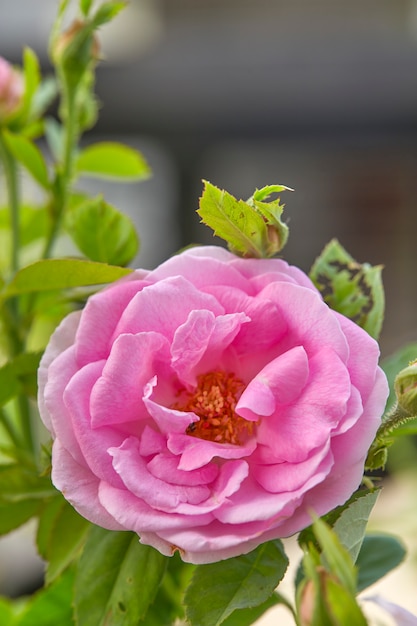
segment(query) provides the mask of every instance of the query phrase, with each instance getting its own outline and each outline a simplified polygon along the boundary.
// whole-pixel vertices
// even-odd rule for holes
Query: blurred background
[[[383,265],[387,299],[386,322],[382,339],[383,353],[389,353],[407,340],[415,339],[417,200],[417,0],[190,0],[133,0],[111,25],[103,27],[101,40],[103,60],[98,69],[97,91],[102,104],[100,119],[90,136],[123,140],[142,150],[153,168],[153,179],[137,185],[100,185],[111,202],[132,214],[143,240],[137,263],[144,268],[156,265],[179,247],[191,242],[210,243],[211,235],[195,215],[204,178],[244,199],[257,187],[278,182],[296,189],[283,195],[291,233],[284,257],[307,271],[329,238],[336,236],[358,261]],[[20,64],[23,44],[31,46],[40,57],[45,74],[48,70],[47,41],[59,0],[0,0],[0,54]]]
[[[282,195],[291,236],[284,257],[307,271],[329,239],[335,236],[357,261],[383,264],[387,303],[386,321],[380,343],[385,356],[405,343],[417,339],[416,307],[417,293],[417,0],[166,0],[133,0],[112,24],[102,29],[101,41],[103,60],[98,69],[97,90],[102,106],[99,122],[85,141],[105,138],[123,141],[143,151],[153,170],[153,179],[133,185],[89,184],[89,188],[105,192],[106,199],[131,215],[141,234],[142,246],[136,265],[152,268],[184,244],[212,242],[211,232],[200,224],[196,214],[203,178],[241,198],[249,197],[256,187],[280,182],[296,190]],[[46,44],[58,5],[58,0],[0,0],[0,55],[20,65],[23,45],[29,45],[39,55],[45,75],[50,69]]]

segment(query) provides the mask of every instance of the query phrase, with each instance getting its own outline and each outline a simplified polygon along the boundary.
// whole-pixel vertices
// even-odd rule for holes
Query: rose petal
[[[236,406],[236,413],[248,420],[257,421],[260,416],[269,416],[273,414],[278,404],[287,404],[294,401],[305,387],[309,374],[309,367],[307,355],[303,347],[297,346],[281,355],[266,365],[257,375],[246,388],[242,394]]]
[[[148,382],[157,372],[157,361],[169,361],[169,347],[166,338],[157,333],[149,332],[135,335],[125,334],[118,337],[114,343],[101,375],[93,386],[91,393],[91,424],[93,428],[105,425],[119,424],[148,417],[147,410],[143,401],[143,389]]]
[[[171,350],[173,367],[181,381],[190,386],[196,384],[196,368],[204,356],[203,371],[209,371],[220,362],[222,353],[238,334],[242,324],[250,319],[243,313],[215,316],[211,311],[199,310],[190,313],[185,323],[178,327],[175,333]]]
[[[113,516],[109,514],[99,501],[98,494],[100,483],[99,479],[86,466],[80,465],[66,449],[61,444],[59,440],[55,440],[53,447],[52,456],[52,481],[56,488],[62,492],[65,497],[74,507],[80,514],[92,522],[110,530],[124,530],[123,526],[118,523]]]
[[[177,328],[186,321],[191,311],[201,309],[208,310],[217,315],[224,314],[223,309],[215,298],[198,290],[189,282],[179,275],[147,287],[134,296],[124,310],[114,333],[114,338],[123,333],[137,334],[143,332],[156,331],[162,334],[171,341]]]

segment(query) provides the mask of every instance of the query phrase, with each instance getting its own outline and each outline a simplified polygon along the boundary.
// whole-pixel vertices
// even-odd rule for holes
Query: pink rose
[[[387,396],[387,381],[378,366],[378,344],[359,327],[327,306],[305,273],[281,260],[240,259],[219,247],[196,247],[175,256],[153,271],[138,271],[91,297],[84,310],[70,314],[54,332],[39,369],[39,405],[42,418],[53,437],[52,480],[82,516],[105,528],[136,531],[143,542],[170,556],[178,549],[186,562],[207,563],[246,553],[265,541],[293,534],[311,523],[311,510],[320,516],[346,501],[361,482],[366,455],[378,427]]]
[[[0,120],[7,117],[19,107],[23,95],[24,85],[22,77],[4,58],[0,57]]]

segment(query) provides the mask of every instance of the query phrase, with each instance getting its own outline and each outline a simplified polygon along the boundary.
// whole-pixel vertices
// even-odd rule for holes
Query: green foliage
[[[121,181],[131,181],[147,179],[150,175],[150,169],[143,156],[136,150],[128,146],[114,142],[98,142],[82,150],[78,156],[75,165],[78,174],[91,177],[98,178],[117,179]]]
[[[21,135],[13,134],[7,131],[3,131],[9,148],[14,156],[27,170],[33,177],[44,189],[48,190],[50,186],[47,167],[41,152],[37,146],[33,142]]]
[[[204,190],[200,202],[199,214],[203,222],[213,230],[214,234],[224,239],[232,251],[242,256],[249,257],[264,258],[273,256],[279,252],[285,244],[288,237],[288,227],[280,220],[283,209],[278,200],[265,202],[266,198],[272,193],[279,193],[289,188],[279,185],[269,186],[255,192],[248,201],[238,200],[227,192],[216,187],[204,180]]]
[[[396,399],[394,388],[394,382],[399,371],[408,366],[413,361],[417,359],[417,342],[412,342],[403,346],[388,357],[382,360],[381,366],[385,373],[389,382],[390,392],[387,402],[387,408],[391,408],[395,405]]]
[[[185,605],[187,617],[193,626],[217,626],[223,623],[235,610],[254,607],[266,602],[284,575],[288,565],[288,560],[281,542],[277,540],[263,544],[248,554],[207,565],[201,565],[196,568],[185,596]]]
[[[68,569],[65,573],[54,581],[54,583],[42,589],[33,595],[25,604],[22,613],[20,611],[11,626],[74,626],[71,603],[73,583],[74,583],[74,570]]]
[[[381,276],[382,267],[357,263],[334,238],[325,248],[312,267],[310,277],[321,293],[324,299],[330,307],[351,319],[364,329],[373,337],[377,339],[381,331],[384,314],[384,294]]]
[[[405,557],[406,551],[401,541],[397,538],[391,535],[382,533],[368,533],[364,538],[356,563],[358,570],[357,588],[359,592],[373,584],[383,577],[402,562]]]
[[[91,285],[98,285],[112,282],[129,274],[132,270],[100,263],[78,259],[49,259],[36,262],[23,268],[15,276],[0,295],[0,297],[9,298],[17,295],[54,290],[61,290]]]
[[[105,626],[109,624],[113,626],[137,626],[139,621],[144,617],[155,596],[165,571],[167,559],[152,548],[140,544],[136,534],[128,532],[111,532],[94,526],[90,531],[84,550],[78,565],[75,583],[75,621],[77,626]]]
[[[101,196],[93,199],[89,199],[75,206],[68,214],[67,225],[68,230],[79,249],[91,260],[115,265],[126,266],[138,252],[138,238],[134,227],[129,217],[121,213],[114,207],[105,202]]]
[[[40,359],[40,353],[23,353],[18,355],[0,368],[0,406],[6,404],[10,399],[23,392],[31,396],[36,396],[36,382],[37,370]]]
[[[63,497],[59,495],[52,499],[43,510],[40,518],[37,539],[39,551],[47,562],[45,581],[48,585],[57,578],[72,562],[78,558],[84,545],[87,533],[91,525],[85,518],[81,517]]]

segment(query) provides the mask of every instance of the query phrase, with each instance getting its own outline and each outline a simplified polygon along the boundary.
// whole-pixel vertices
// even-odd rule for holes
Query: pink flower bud
[[[2,121],[8,117],[17,110],[21,102],[24,89],[24,83],[21,74],[17,71],[4,59],[0,56],[0,121]]]

